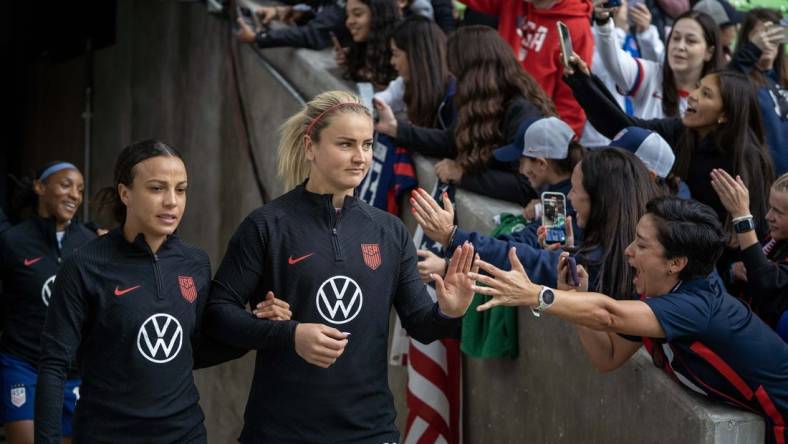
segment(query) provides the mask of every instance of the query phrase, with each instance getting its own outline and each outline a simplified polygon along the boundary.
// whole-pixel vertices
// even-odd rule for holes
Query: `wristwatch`
[[[536,317],[540,317],[542,312],[553,304],[555,297],[554,291],[550,287],[543,286],[539,293],[538,300],[539,304],[535,307],[531,309],[532,314]]]
[[[735,232],[740,234],[741,233],[745,233],[751,231],[755,229],[755,224],[753,216],[749,216],[739,219],[733,221],[733,227]]]

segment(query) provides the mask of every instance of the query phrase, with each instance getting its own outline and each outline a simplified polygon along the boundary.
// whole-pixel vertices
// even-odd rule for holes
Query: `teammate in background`
[[[211,351],[200,336],[200,322],[211,276],[209,259],[205,252],[180,240],[174,234],[185,211],[187,183],[186,169],[179,152],[164,143],[148,140],[129,145],[120,153],[115,167],[116,217],[122,225],[85,246],[65,260],[57,277],[41,339],[41,353],[35,411],[35,443],[60,443],[64,387],[68,369],[77,363],[82,377],[81,395],[74,418],[74,441],[82,442],[206,443],[205,428],[192,373],[194,367],[207,366],[222,360],[221,353],[236,357],[243,352],[227,347]]]
[[[390,311],[393,304],[410,336],[425,343],[454,334],[473,296],[466,274],[471,268],[473,249],[468,243],[456,250],[445,278],[435,277],[438,303],[432,301],[419,277],[414,243],[404,224],[395,216],[370,206],[352,194],[369,169],[372,157],[373,117],[356,96],[337,90],[318,95],[283,125],[279,153],[279,171],[289,192],[253,212],[243,221],[230,242],[223,261],[213,281],[207,315],[212,336],[230,345],[258,350],[254,376],[248,400],[240,443],[399,442],[399,433],[394,422],[396,413],[387,380],[387,343]],[[292,321],[259,320],[245,310],[247,302],[258,303],[260,291],[272,291],[291,305]]]
[[[95,238],[96,234],[82,224],[72,221],[83,200],[84,181],[81,173],[73,164],[58,161],[50,163],[38,170],[29,193],[36,206],[36,216],[11,228],[0,237],[0,274],[3,284],[2,310],[4,315],[4,327],[0,341],[0,370],[1,388],[0,417],[5,426],[8,443],[32,443],[34,436],[34,404],[40,354],[40,337],[56,276],[63,260],[71,256],[75,250]],[[74,366],[65,369],[67,376],[56,421],[64,437],[72,437],[72,419],[79,394],[79,378]]]

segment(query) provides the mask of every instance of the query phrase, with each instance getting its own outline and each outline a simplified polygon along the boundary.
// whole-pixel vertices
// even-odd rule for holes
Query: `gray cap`
[[[740,12],[732,5],[725,0],[701,0],[695,4],[692,8],[693,11],[702,12],[710,16],[718,27],[742,23],[744,15]]]
[[[671,147],[659,134],[639,127],[627,127],[620,131],[613,139],[610,143],[610,146],[624,149],[633,153],[642,160],[648,169],[652,171],[660,178],[667,178],[673,166],[675,160],[675,156]]]
[[[568,157],[569,144],[575,136],[574,132],[566,123],[555,117],[541,117],[528,119],[522,122],[519,127],[513,143],[499,148],[494,151],[495,158],[500,161],[511,161],[518,160],[522,157],[540,157],[550,159],[564,159]]]

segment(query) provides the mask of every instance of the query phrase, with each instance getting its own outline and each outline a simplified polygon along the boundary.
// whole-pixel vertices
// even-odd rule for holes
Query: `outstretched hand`
[[[425,233],[429,238],[445,246],[447,246],[454,228],[454,210],[453,205],[446,192],[443,193],[443,208],[436,202],[428,192],[420,188],[418,188],[412,191],[410,201],[414,217]]]
[[[541,287],[531,282],[516,254],[516,250],[513,246],[508,254],[511,265],[511,271],[504,271],[490,264],[480,260],[476,261],[480,270],[490,275],[483,275],[476,272],[469,272],[469,277],[482,285],[475,284],[472,288],[474,292],[490,296],[490,300],[477,307],[477,311],[485,311],[497,306],[538,306],[538,297]]]
[[[469,277],[469,273],[478,273],[479,267],[473,263],[479,260],[475,254],[473,244],[466,243],[456,249],[451,259],[446,275],[442,278],[435,273],[430,276],[434,279],[438,302],[441,312],[450,317],[460,317],[464,315],[472,300],[474,293],[473,289],[474,281]]]
[[[725,171],[721,169],[714,169],[711,173],[711,184],[718,195],[722,204],[730,214],[732,218],[743,217],[750,214],[749,203],[749,193],[747,188],[740,176],[737,176],[735,180]]]
[[[570,67],[565,67],[563,72],[565,76],[573,75],[577,71],[579,71],[586,76],[590,76],[590,70],[587,64],[577,53],[573,52],[569,59]]]

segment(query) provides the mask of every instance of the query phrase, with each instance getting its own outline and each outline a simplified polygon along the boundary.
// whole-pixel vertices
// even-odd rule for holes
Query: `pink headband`
[[[346,106],[364,106],[360,104],[353,102],[343,102],[330,107],[321,113],[315,118],[312,121],[307,128],[306,135],[311,137],[313,128],[326,114],[338,108]]]

